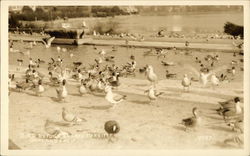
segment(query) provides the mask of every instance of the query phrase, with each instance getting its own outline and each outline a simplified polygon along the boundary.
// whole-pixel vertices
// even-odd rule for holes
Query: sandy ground
[[[223,83],[214,89],[209,86],[204,88],[197,82],[193,82],[190,92],[184,92],[182,88],[180,80],[160,80],[157,89],[165,93],[150,106],[149,100],[143,92],[149,88],[149,82],[145,80],[126,78],[121,78],[122,85],[114,92],[127,95],[127,99],[119,104],[114,110],[109,109],[111,105],[104,99],[104,94],[101,93],[84,95],[83,97],[79,96],[77,88],[75,83],[70,82],[66,85],[69,93],[65,103],[58,102],[56,99],[56,93],[55,88],[45,85],[46,90],[41,97],[37,97],[31,90],[23,92],[11,92],[9,100],[9,138],[22,149],[181,149],[206,149],[237,148],[242,148],[242,147],[227,145],[223,143],[224,140],[237,134],[233,131],[223,122],[222,117],[217,114],[214,109],[219,107],[217,102],[236,96],[243,97],[243,82],[237,82]],[[71,111],[86,119],[88,121],[72,127],[60,126],[61,129],[72,133],[72,135],[64,139],[58,140],[42,139],[34,137],[33,133],[40,134],[46,134],[44,127],[45,120],[48,119],[59,122],[63,122],[62,115],[62,107],[66,107]],[[196,106],[201,112],[202,120],[202,125],[195,130],[186,133],[183,126],[179,124],[183,118],[192,116],[191,109]],[[104,123],[108,120],[115,120],[120,124],[121,130],[116,136],[117,139],[112,143],[109,143],[106,138],[100,137],[106,134],[104,130]],[[11,65],[9,71],[14,71],[16,67]]]

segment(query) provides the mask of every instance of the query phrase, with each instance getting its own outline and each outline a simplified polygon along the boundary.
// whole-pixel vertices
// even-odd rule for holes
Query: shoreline
[[[119,39],[121,38],[115,39],[111,38],[101,37],[86,36],[85,38],[77,40],[78,39],[60,39],[62,38],[55,39],[54,43],[58,43],[67,45],[67,44],[71,45],[76,42],[80,45],[91,45],[106,46],[110,46],[112,45],[126,47],[131,46],[141,48],[171,48],[176,47],[176,49],[185,50],[189,49],[190,50],[200,50],[211,51],[234,52],[238,52],[242,51],[240,49],[236,49],[232,44],[233,43],[204,43],[204,41],[200,39],[197,40],[193,39],[186,39],[186,40],[182,38],[179,39],[175,38],[172,40],[171,39],[166,42],[166,41],[155,41],[150,40],[140,41],[132,40],[128,40],[128,43],[126,43],[127,38]],[[20,41],[20,40],[28,42],[32,41],[43,42],[43,38],[48,37],[49,36],[36,36],[18,35],[14,35],[10,34],[9,36],[9,40],[16,41]],[[185,41],[187,40],[191,40],[189,45],[187,48],[185,45]]]

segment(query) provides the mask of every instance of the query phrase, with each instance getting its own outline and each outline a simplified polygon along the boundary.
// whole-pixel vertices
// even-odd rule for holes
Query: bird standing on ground
[[[62,82],[62,88],[57,88],[56,90],[58,99],[61,101],[64,101],[65,103],[65,98],[66,98],[68,94],[65,84],[66,86],[66,81],[65,78]]]
[[[204,72],[200,72],[195,69],[195,68],[188,64],[184,64],[186,65],[183,65],[183,67],[189,69],[194,72],[194,73],[199,79],[199,80],[203,87],[205,87],[207,85],[209,76],[211,76],[214,72],[214,74],[220,71],[228,69],[227,68],[227,66],[226,65],[218,67],[218,68],[211,70],[210,71],[206,73]]]
[[[158,80],[157,76],[154,71],[152,66],[150,65],[148,65],[146,69],[146,76],[147,78],[151,83],[152,84],[155,86]]]
[[[214,73],[211,75],[211,82],[213,87],[216,86],[220,85],[219,84],[219,80]]]
[[[152,85],[149,89],[144,92],[145,93],[149,93],[147,95],[150,100],[150,103],[155,100],[158,98],[156,97],[158,97],[164,93],[165,92],[158,92],[158,94],[156,90]]]
[[[113,108],[115,108],[117,104],[123,101],[126,97],[126,95],[119,95],[112,92],[112,90],[111,86],[106,86],[105,89],[106,94],[105,98],[109,103],[113,104]]]
[[[191,82],[187,75],[188,74],[184,74],[184,77],[181,83],[185,92],[185,90],[188,91],[189,91],[189,87],[191,86]]]
[[[198,114],[197,109],[195,106],[192,110],[193,115],[194,116],[189,118],[183,119],[181,125],[182,123],[185,127],[185,131],[186,131],[191,128],[195,128],[195,127],[199,126],[200,122],[201,122],[201,118]]]
[[[36,94],[37,96],[41,96],[41,95],[45,90],[45,89],[42,84],[42,80],[40,78],[38,81],[38,86],[34,89],[36,89]]]
[[[69,122],[76,124],[83,122],[87,121],[86,120],[86,119],[78,117],[78,116],[70,112],[64,107],[62,109],[62,117],[64,121]]]
[[[117,122],[113,120],[108,120],[110,121],[105,122],[104,126],[104,130],[108,133],[108,140],[109,142],[113,142],[112,138],[116,137],[114,135],[118,133],[120,131],[120,127],[118,123],[119,122]]]

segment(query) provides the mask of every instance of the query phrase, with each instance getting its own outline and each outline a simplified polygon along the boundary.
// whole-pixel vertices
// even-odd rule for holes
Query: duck
[[[189,91],[189,87],[191,86],[191,82],[187,75],[188,74],[184,74],[184,76],[181,83],[185,92],[185,90],[188,91]]]
[[[217,109],[217,113],[218,112],[223,109],[232,108],[236,106],[234,105],[238,102],[240,102],[240,98],[239,97],[235,97],[232,99],[227,100],[225,101],[221,101],[217,103],[220,105],[219,109]]]
[[[170,71],[166,70],[166,77],[167,79],[172,78],[176,78],[177,74],[175,73],[170,73],[168,72]]]
[[[79,92],[82,97],[84,94],[88,93],[88,91],[86,87],[86,84],[84,80],[85,79],[81,79],[81,83],[79,88]]]
[[[114,87],[116,87],[120,86],[119,75],[121,75],[117,72],[113,72],[112,75],[113,76],[109,78],[109,84]]]
[[[234,65],[231,69],[227,69],[227,73],[230,73],[234,76],[236,72]]]
[[[237,116],[242,114],[243,112],[243,111],[240,105],[240,102],[239,101],[235,103],[235,107],[233,108],[224,108],[221,112],[222,115],[224,119],[225,119]]]
[[[65,98],[66,98],[68,94],[65,84],[66,86],[66,81],[67,80],[63,79],[62,84],[62,88],[57,88],[56,90],[58,99],[61,101],[64,101],[65,103]]]
[[[49,72],[50,78],[49,79],[53,86],[54,85],[58,85],[60,82],[58,78],[59,77],[53,77],[53,76],[52,72]]]
[[[113,104],[113,107],[111,108],[115,108],[117,104],[121,102],[126,99],[126,95],[119,95],[112,92],[112,87],[108,85],[105,87],[105,94],[106,92],[105,98],[109,103]]]
[[[181,124],[185,126],[185,131],[187,131],[187,130],[192,128],[192,129],[197,127],[197,125],[198,127],[201,121],[201,117],[199,116],[197,111],[198,111],[197,107],[194,107],[192,110],[193,116],[188,118],[183,119]]]
[[[139,72],[142,73],[144,73],[146,71],[146,67],[141,67],[143,68],[139,68]]]
[[[146,75],[147,79],[151,82],[151,84],[157,85],[156,84],[158,80],[158,78],[154,71],[153,67],[150,65],[148,65],[146,69]]]
[[[115,134],[119,133],[120,129],[120,127],[117,121],[113,120],[108,120],[110,121],[106,121],[104,125],[104,129],[107,133],[108,135],[108,140],[109,142],[113,142],[112,138],[113,139]]]
[[[149,89],[144,92],[145,93],[147,93],[147,95],[150,101],[150,103],[155,100],[158,99],[156,98],[163,94],[165,93],[163,92],[157,92],[155,88],[154,88],[152,85]]]
[[[40,59],[39,57],[37,60],[38,64],[44,64],[45,62],[45,61]]]
[[[38,85],[35,89],[36,94],[37,96],[41,96],[41,95],[45,90],[45,89],[42,84],[42,80],[40,79],[39,78]]]
[[[86,122],[87,120],[84,118],[82,118],[78,116],[77,115],[70,112],[64,107],[62,107],[62,119],[67,122],[69,122],[74,124],[78,124],[82,122]]]
[[[19,92],[23,90],[29,89],[31,86],[31,84],[30,84],[28,79],[26,78],[24,82],[16,82],[16,88]]]
[[[105,59],[106,62],[114,62],[114,58],[116,57],[113,56],[106,56]]]
[[[164,66],[174,66],[174,62],[169,62],[161,61],[161,64]]]

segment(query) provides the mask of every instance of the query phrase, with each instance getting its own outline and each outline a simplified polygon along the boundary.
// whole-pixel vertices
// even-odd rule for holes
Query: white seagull
[[[126,95],[119,95],[112,92],[112,90],[111,86],[108,86],[108,84],[105,88],[106,95],[105,98],[109,103],[113,104],[113,107],[111,108],[115,108],[117,104],[123,101],[126,97]]]
[[[208,78],[213,74],[215,74],[215,73],[220,71],[228,69],[227,68],[227,66],[225,65],[219,67],[215,69],[211,70],[207,73],[197,71],[197,69],[196,69],[190,65],[189,64],[185,64],[184,67],[185,68],[192,70],[197,77],[199,77],[199,80],[200,82],[203,86],[204,87],[206,86],[208,82]]]
[[[47,39],[44,40],[46,41],[42,40],[42,41],[44,44],[46,48],[50,48],[52,42],[55,38],[56,37],[51,37]]]
[[[149,81],[155,86],[157,82],[158,79],[156,74],[155,74],[152,66],[150,65],[148,65],[146,69],[146,76]]]
[[[191,82],[187,75],[188,74],[184,74],[184,77],[181,83],[183,87],[184,90],[188,89],[186,90],[189,91],[189,88],[191,84]]]

